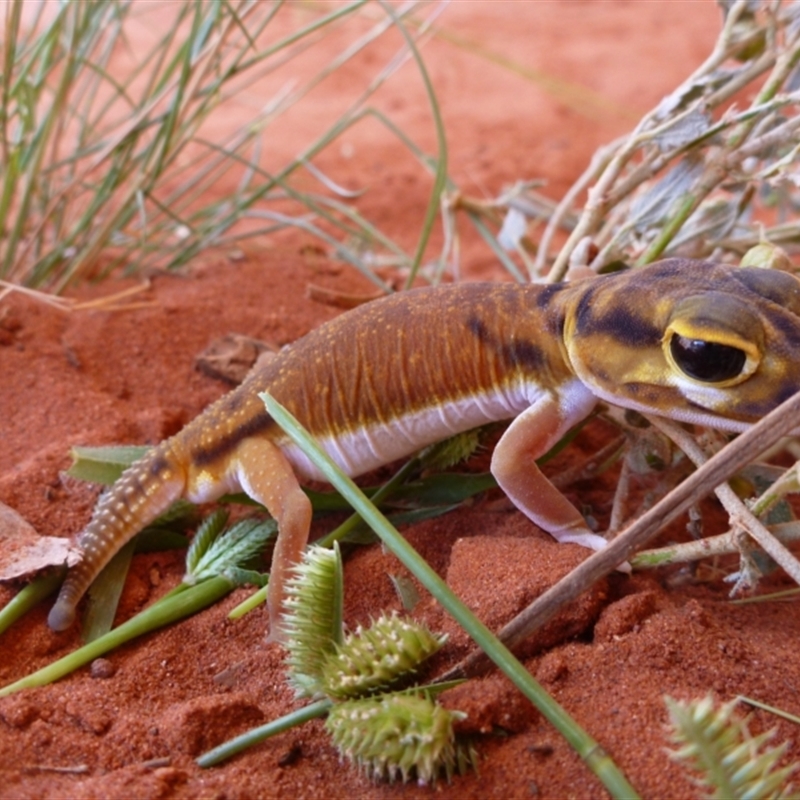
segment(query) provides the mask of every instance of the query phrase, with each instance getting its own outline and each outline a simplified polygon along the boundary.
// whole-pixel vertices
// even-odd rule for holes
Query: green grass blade
[[[437,139],[437,147],[438,153],[434,183],[421,228],[420,237],[413,257],[405,287],[411,287],[421,264],[435,221],[440,209],[441,198],[447,182],[448,147],[444,124],[436,95],[426,67],[413,38],[409,33],[403,22],[388,2],[378,0],[404,38],[422,79],[432,112]]]
[[[84,481],[106,485],[111,485],[118,479],[124,470],[137,460],[145,455],[151,448],[146,446],[111,446],[91,447],[75,446],[69,451],[73,462],[67,472],[69,476]]]
[[[0,610],[0,635],[4,632],[15,622],[27,613],[42,600],[54,593],[60,586],[66,573],[66,569],[60,569],[44,577],[37,577],[26,586]]]
[[[152,606],[103,636],[38,671],[0,689],[0,698],[24,689],[43,686],[58,680],[95,659],[132,640],[196,613],[215,603],[232,590],[233,584],[225,578],[217,576],[192,587],[183,587],[158,601]]]
[[[399,469],[396,474],[372,495],[372,503],[376,506],[392,495],[403,484],[407,477],[413,474],[419,467],[419,459],[411,459]],[[336,541],[340,541],[364,522],[358,513],[354,513],[333,531],[318,540],[320,546],[331,547]]]
[[[467,215],[469,219],[482,238],[490,248],[495,256],[502,264],[508,273],[519,283],[526,283],[527,279],[507,253],[500,245],[496,238],[476,213],[469,211]]]
[[[136,540],[132,539],[114,555],[89,588],[88,593],[89,601],[82,623],[82,635],[84,642],[89,643],[108,633],[112,628],[114,619],[133,555],[136,548]]]

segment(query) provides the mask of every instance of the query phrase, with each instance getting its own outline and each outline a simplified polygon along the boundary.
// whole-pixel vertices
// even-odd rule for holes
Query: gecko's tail
[[[89,523],[77,539],[82,552],[82,560],[70,570],[48,617],[48,624],[51,629],[61,631],[71,626],[74,621],[78,602],[105,565],[139,531],[155,519],[183,494],[186,481],[183,469],[179,467],[168,440],[152,450],[129,467],[112,487],[100,499]]]

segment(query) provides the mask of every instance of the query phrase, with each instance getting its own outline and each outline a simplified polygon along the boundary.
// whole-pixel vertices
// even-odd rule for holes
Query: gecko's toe
[[[586,530],[581,531],[564,532],[554,535],[558,542],[562,544],[571,543],[577,544],[592,550],[597,551],[603,550],[608,544],[607,540],[601,536]]]
[[[604,549],[610,542],[602,536],[588,531],[581,531],[572,533],[562,534],[557,537],[559,543],[572,543],[580,545],[596,552]],[[633,571],[628,561],[620,563],[616,568],[617,571],[629,574]]]

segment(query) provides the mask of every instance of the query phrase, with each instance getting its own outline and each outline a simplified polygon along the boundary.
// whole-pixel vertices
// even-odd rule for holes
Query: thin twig
[[[546,265],[552,240],[557,230],[561,227],[563,219],[572,212],[572,208],[578,196],[584,191],[591,181],[596,179],[602,170],[606,169],[614,151],[623,143],[624,139],[619,139],[599,149],[593,156],[589,166],[565,194],[553,213],[541,237],[534,263],[534,269],[537,275],[541,276]],[[546,282],[553,283],[562,280],[566,271],[566,266],[561,270],[550,269]]]
[[[757,519],[727,483],[722,483],[713,490],[728,513],[734,530],[738,528],[744,529],[793,579],[796,583],[800,584],[800,563],[784,545],[770,533],[766,526]],[[671,421],[651,415],[645,415],[650,422],[679,446],[696,466],[700,467],[708,461],[703,451],[685,430]]]
[[[733,554],[740,551],[738,540],[739,530],[730,530],[726,533],[691,541],[678,543],[656,549],[639,551],[631,560],[631,564],[634,569],[654,568],[669,564],[690,562],[714,556]],[[766,526],[771,535],[781,543],[794,543],[800,541],[800,522],[795,521]]]

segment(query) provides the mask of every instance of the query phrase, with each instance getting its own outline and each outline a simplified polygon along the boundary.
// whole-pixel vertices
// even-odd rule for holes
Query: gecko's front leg
[[[561,543],[575,543],[594,550],[601,550],[607,543],[604,538],[591,532],[577,509],[557,490],[536,465],[535,460],[554,446],[573,425],[588,415],[596,402],[596,398],[580,383],[576,381],[563,388],[561,394],[544,394],[512,422],[497,444],[491,462],[491,470],[504,492],[527,517]]]

